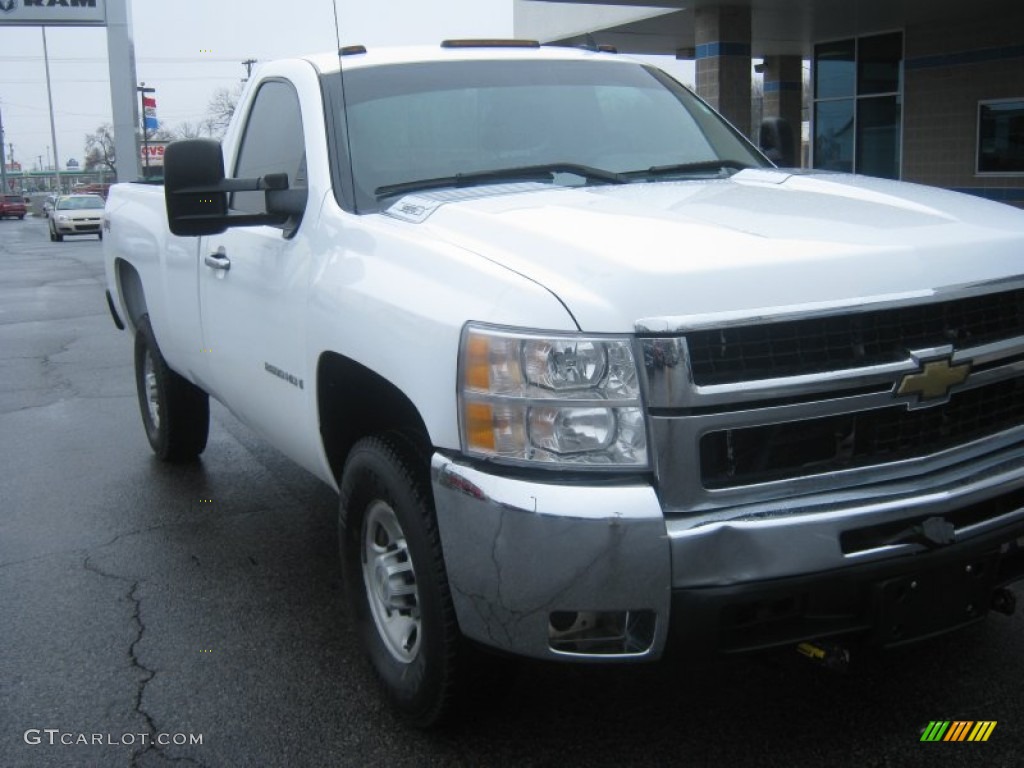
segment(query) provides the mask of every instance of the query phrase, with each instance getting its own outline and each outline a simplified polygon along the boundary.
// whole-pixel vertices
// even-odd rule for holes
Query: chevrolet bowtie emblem
[[[954,365],[950,358],[926,362],[920,372],[905,375],[899,382],[896,392],[898,396],[916,396],[918,404],[924,404],[930,401],[946,400],[952,388],[964,382],[970,374],[971,366],[970,362]]]

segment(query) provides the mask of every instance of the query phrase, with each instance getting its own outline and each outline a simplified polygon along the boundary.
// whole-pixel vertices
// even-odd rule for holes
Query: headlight
[[[464,329],[460,351],[459,398],[463,449],[469,454],[521,464],[581,467],[640,468],[648,466],[646,430],[631,341],[628,337],[591,337],[569,334],[534,334],[470,324]]]
[[[62,222],[66,222],[70,220],[70,217],[67,215],[57,215],[57,220]]]

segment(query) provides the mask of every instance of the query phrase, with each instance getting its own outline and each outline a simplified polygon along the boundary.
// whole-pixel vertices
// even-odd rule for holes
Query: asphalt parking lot
[[[43,220],[0,221],[0,712],[0,766],[556,766],[1020,766],[1024,752],[1024,610],[913,648],[856,657],[845,675],[817,668],[790,651],[711,661],[682,659],[656,666],[599,669],[527,663],[509,691],[494,696],[456,725],[434,734],[409,730],[396,721],[379,695],[347,626],[335,544],[335,494],[273,451],[218,405],[214,405],[210,441],[201,463],[188,467],[166,467],[153,459],[139,420],[132,370],[132,339],[113,327],[104,302],[101,242],[92,237],[51,244]],[[986,743],[920,743],[920,732],[933,720],[997,721]]]

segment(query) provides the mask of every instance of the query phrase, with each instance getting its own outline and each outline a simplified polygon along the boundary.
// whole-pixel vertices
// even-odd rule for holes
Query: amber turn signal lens
[[[466,408],[466,434],[468,445],[471,449],[493,452],[496,447],[494,428],[494,410],[492,405],[484,403],[467,403]]]
[[[467,343],[465,373],[466,383],[471,390],[486,391],[490,388],[490,343],[488,338],[480,335],[470,335]]]

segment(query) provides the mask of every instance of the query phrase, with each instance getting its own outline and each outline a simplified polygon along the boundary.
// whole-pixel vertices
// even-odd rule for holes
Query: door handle
[[[215,253],[207,254],[204,258],[205,265],[214,269],[228,271],[231,265],[230,259],[226,256],[226,252],[223,246],[220,246]]]

